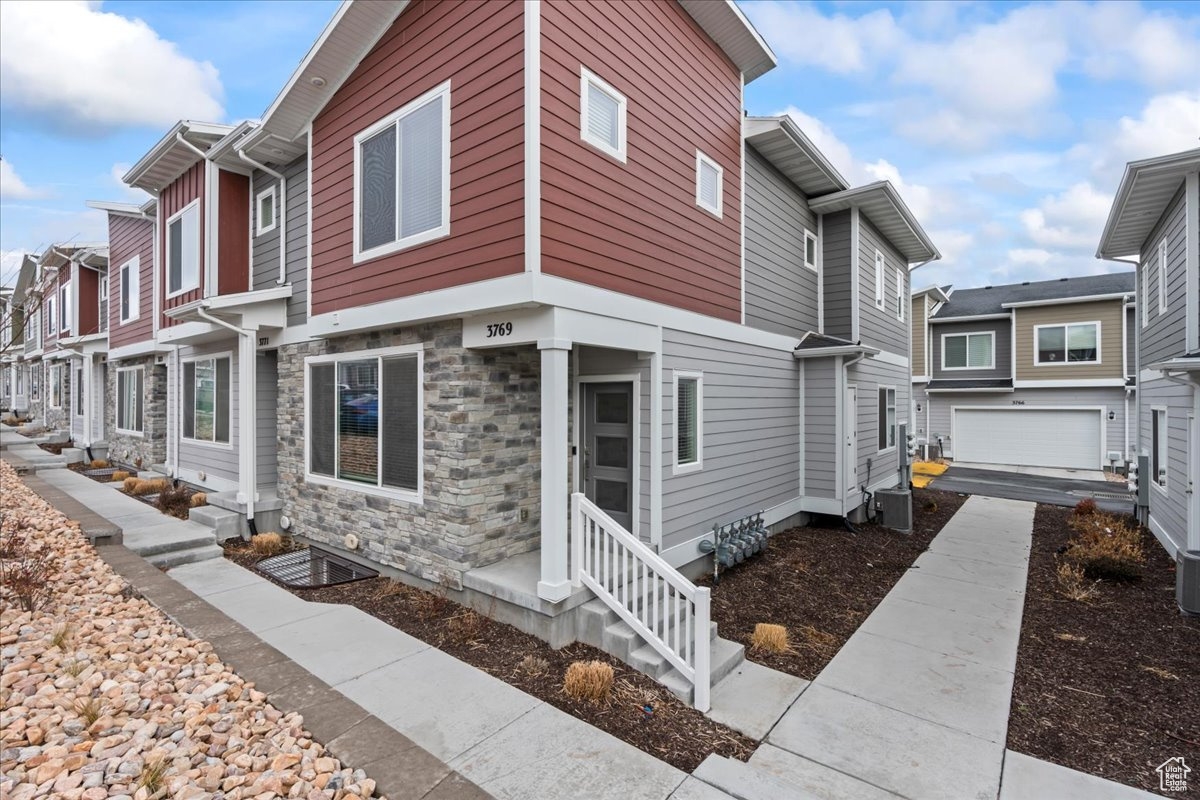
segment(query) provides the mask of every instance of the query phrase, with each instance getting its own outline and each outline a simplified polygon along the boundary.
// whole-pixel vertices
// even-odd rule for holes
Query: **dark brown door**
[[[632,383],[585,383],[583,438],[584,492],[588,498],[627,530],[632,532],[632,504],[636,489],[632,482],[632,462],[634,446],[632,416]]]

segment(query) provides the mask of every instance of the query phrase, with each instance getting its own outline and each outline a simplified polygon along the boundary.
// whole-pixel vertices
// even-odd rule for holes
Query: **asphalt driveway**
[[[1116,483],[1045,476],[1013,471],[1003,468],[962,467],[951,465],[947,471],[933,480],[931,488],[968,494],[1066,506],[1073,506],[1083,499],[1093,498],[1102,510],[1119,513],[1130,513],[1133,509],[1133,496],[1126,491],[1124,484]]]

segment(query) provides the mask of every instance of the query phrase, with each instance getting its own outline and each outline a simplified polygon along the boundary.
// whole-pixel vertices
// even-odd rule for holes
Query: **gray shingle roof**
[[[968,289],[958,289],[953,292],[948,303],[944,304],[932,318],[944,318],[1005,313],[1004,304],[1009,303],[1133,292],[1135,288],[1135,272],[1130,270],[1109,274]]]
[[[802,340],[795,349],[802,350],[817,349],[835,347],[848,347],[855,346],[857,343],[847,339],[809,332]]]

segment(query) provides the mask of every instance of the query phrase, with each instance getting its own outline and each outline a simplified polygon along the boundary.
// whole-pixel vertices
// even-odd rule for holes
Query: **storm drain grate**
[[[1126,501],[1132,501],[1134,497],[1133,493],[1077,491],[1069,492],[1076,496],[1101,500]]]
[[[296,588],[317,588],[346,583],[379,576],[377,571],[354,563],[318,548],[310,547],[266,558],[256,563],[255,568],[265,575],[288,586]]]

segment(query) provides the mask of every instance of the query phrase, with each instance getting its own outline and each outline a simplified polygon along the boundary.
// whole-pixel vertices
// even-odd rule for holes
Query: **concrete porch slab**
[[[743,661],[735,670],[719,682],[713,689],[710,709],[707,714],[710,718],[757,740],[763,739],[778,720],[809,685],[807,681],[750,661]]]
[[[877,607],[860,628],[861,631],[999,670],[1013,672],[1015,668],[1015,655],[1020,634],[1019,619],[1004,618],[986,619],[958,612],[952,608],[942,608],[912,602],[899,596]]]
[[[498,733],[449,762],[452,767],[499,798],[585,797],[596,800],[655,800],[671,793],[687,777],[684,773],[639,750],[631,750],[623,742],[543,702],[524,714]],[[613,772],[610,765],[619,757],[622,769]]]
[[[1071,769],[1009,750],[1005,754],[1005,760],[999,800],[1151,800],[1160,796],[1139,789]]]

